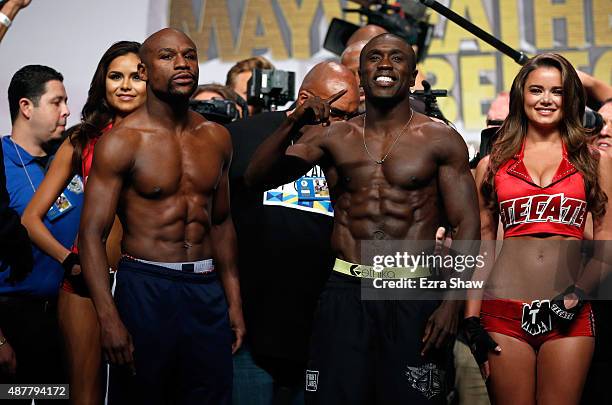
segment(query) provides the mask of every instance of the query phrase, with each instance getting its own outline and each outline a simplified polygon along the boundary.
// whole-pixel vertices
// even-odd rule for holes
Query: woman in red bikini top
[[[80,270],[76,248],[71,252],[64,248],[45,228],[42,219],[65,186],[75,174],[80,175],[85,183],[92,163],[94,146],[98,139],[126,116],[142,105],[146,96],[146,84],[138,78],[137,70],[140,44],[136,42],[122,41],[111,46],[101,58],[91,83],[87,100],[82,112],[82,122],[61,146],[44,179],[24,213],[23,221],[33,242],[41,249],[64,265],[66,274],[58,300],[59,323],[65,343],[65,356],[69,371],[72,403],[101,404],[104,400],[100,384],[102,373],[98,323],[95,309],[86,289]],[[114,226],[106,243],[110,263],[117,263],[119,259],[121,226]]]
[[[581,125],[586,101],[584,91],[573,66],[559,54],[542,54],[531,59],[516,76],[510,94],[510,112],[502,127],[490,156],[481,161],[476,172],[481,214],[481,237],[484,245],[496,239],[498,222],[503,226],[504,238],[501,250],[495,258],[495,248],[486,251],[492,263],[474,277],[488,280],[484,300],[477,299],[468,301],[464,323],[470,342],[484,378],[489,378],[488,392],[494,404],[536,404],[578,404],[594,348],[594,331],[589,304],[582,306],[580,284],[581,257],[580,246],[588,213],[593,214],[595,239],[602,236],[607,198],[600,185],[597,169],[597,157],[590,152],[586,142],[588,131]]]

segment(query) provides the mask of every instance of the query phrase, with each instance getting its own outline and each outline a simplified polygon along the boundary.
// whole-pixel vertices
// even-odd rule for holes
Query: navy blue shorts
[[[111,366],[109,385],[109,404],[144,404],[149,405],[175,403],[180,404],[231,404],[231,398],[233,373],[231,347],[233,337],[229,324],[226,299],[216,273],[202,274],[181,272],[124,258],[120,261],[114,298],[120,317],[133,339],[136,375],[131,377],[125,367]]]

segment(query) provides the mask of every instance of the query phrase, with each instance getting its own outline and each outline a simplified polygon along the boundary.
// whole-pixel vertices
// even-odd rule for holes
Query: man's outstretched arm
[[[81,218],[79,234],[79,248],[82,271],[96,309],[101,329],[101,343],[106,356],[111,363],[121,365],[133,365],[133,347],[131,339],[125,327],[121,321],[113,300],[109,286],[109,266],[106,254],[105,241],[113,223],[124,176],[128,173],[132,166],[133,152],[135,148],[128,131],[116,130],[105,135],[96,145],[92,168],[85,191],[85,200]]]
[[[330,105],[345,94],[347,90],[343,90],[326,99],[315,97],[309,98],[290,115],[273,134],[268,137],[256,150],[245,173],[246,184],[250,187],[263,190],[267,190],[295,180],[304,174],[322,158],[323,152],[316,141],[320,132],[326,131],[328,129],[317,124],[329,125]],[[302,136],[298,144],[292,146],[292,141]],[[313,126],[304,129],[308,124]],[[305,141],[306,138],[315,142]]]
[[[612,86],[593,76],[579,70],[576,71],[584,87],[588,97],[588,106],[596,105],[612,98]]]

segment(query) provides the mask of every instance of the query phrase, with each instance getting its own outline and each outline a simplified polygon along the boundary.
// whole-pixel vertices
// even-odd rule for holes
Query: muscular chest
[[[199,139],[192,137],[159,139],[159,137],[153,141],[145,143],[140,149],[136,157],[131,177],[134,189],[140,194],[147,198],[158,198],[179,193],[190,194],[207,194],[213,191],[218,184],[224,162],[222,155],[217,149],[216,145],[205,139]]]
[[[389,152],[383,162],[379,164],[374,160],[380,160],[387,153],[390,143],[378,140],[367,143],[368,148],[366,152],[362,136],[354,136],[343,146],[337,144],[330,148],[333,159],[338,170],[338,180],[348,189],[355,189],[370,185],[375,182],[382,182],[396,188],[415,190],[426,186],[435,180],[437,172],[436,158],[432,152],[414,140],[408,137],[399,141]]]

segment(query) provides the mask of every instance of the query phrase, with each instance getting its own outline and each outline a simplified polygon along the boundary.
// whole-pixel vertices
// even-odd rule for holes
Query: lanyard
[[[25,166],[24,162],[21,156],[16,144],[12,138],[11,137],[11,142],[12,142],[19,159],[22,165],[22,169],[23,169],[29,182],[34,193],[36,192],[36,189]]]

